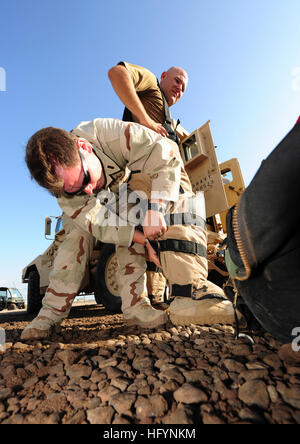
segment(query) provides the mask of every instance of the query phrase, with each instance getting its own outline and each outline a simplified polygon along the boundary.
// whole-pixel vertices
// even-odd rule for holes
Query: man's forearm
[[[114,89],[116,93],[125,106],[129,109],[139,122],[142,122],[148,118],[148,116],[143,105],[138,96],[131,78],[130,75],[125,67],[121,65],[117,65],[110,69],[108,73],[109,78]]]

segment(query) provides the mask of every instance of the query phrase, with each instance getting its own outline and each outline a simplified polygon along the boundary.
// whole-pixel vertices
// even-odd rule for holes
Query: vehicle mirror
[[[51,236],[51,228],[52,222],[51,218],[47,216],[45,219],[45,236],[47,239],[47,236]]]

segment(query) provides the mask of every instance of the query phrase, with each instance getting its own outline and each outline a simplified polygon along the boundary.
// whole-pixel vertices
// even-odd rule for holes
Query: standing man
[[[122,310],[126,321],[147,328],[155,328],[167,322],[167,314],[150,306],[146,286],[146,251],[150,260],[163,269],[164,274],[170,284],[171,294],[174,298],[170,306],[170,319],[174,324],[204,323],[233,323],[233,310],[230,302],[226,299],[222,290],[207,280],[207,261],[206,257],[207,235],[201,207],[188,184],[183,179],[183,162],[178,152],[174,150],[166,139],[136,123],[127,123],[112,119],[97,119],[80,124],[70,133],[61,129],[51,127],[40,130],[30,138],[26,150],[26,162],[33,178],[58,198],[58,203],[70,220],[69,231],[56,256],[50,278],[50,283],[43,301],[43,307],[37,317],[26,327],[21,336],[22,340],[47,337],[53,326],[59,325],[69,312],[73,301],[78,292],[85,270],[82,264],[86,264],[90,253],[91,238],[115,244],[119,264]],[[130,223],[130,208],[125,214],[116,206],[112,214],[115,218],[109,219],[111,205],[121,204],[121,189],[118,185],[127,183],[137,194],[143,193],[147,196],[145,212],[138,223]],[[149,241],[155,239],[159,253],[158,257]],[[136,225],[142,225],[143,232],[136,230]],[[156,197],[163,192],[163,197]]]
[[[167,136],[176,141],[176,134],[174,124],[171,120],[170,116],[169,107],[177,103],[185,91],[188,83],[188,75],[184,69],[177,67],[172,67],[161,74],[160,83],[152,72],[142,67],[125,62],[121,62],[109,70],[108,75],[114,89],[116,93],[126,108],[123,115],[123,120],[137,122],[155,131],[163,136]]]
[[[125,62],[120,62],[119,64],[111,68],[108,73],[109,78],[116,93],[125,106],[123,117],[123,121],[132,121],[137,122],[153,130],[159,134],[170,139],[179,144],[178,137],[176,133],[176,123],[171,118],[169,107],[177,103],[185,91],[188,83],[188,75],[184,69],[177,67],[172,67],[161,74],[160,83],[152,72],[145,68]],[[152,298],[154,304],[163,301],[164,293],[166,285],[166,281],[162,273],[152,264],[148,264],[147,279],[148,291]],[[187,175],[185,180],[189,180]]]

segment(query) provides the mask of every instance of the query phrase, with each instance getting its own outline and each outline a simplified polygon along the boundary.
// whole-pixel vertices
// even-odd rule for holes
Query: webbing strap
[[[160,253],[168,251],[178,252],[182,253],[200,255],[198,256],[206,257],[207,255],[207,250],[205,246],[191,241],[174,239],[165,239],[167,240],[156,241],[159,245],[159,251]]]
[[[164,215],[164,217],[167,226],[180,225],[191,225],[198,226],[205,230],[206,230],[206,221],[200,216],[188,213],[180,213],[172,214],[168,213]],[[135,227],[135,228],[142,232],[143,228],[139,225]],[[146,206],[144,204],[142,201],[142,208]]]
[[[153,262],[147,261],[146,264],[147,264],[147,268],[146,271],[158,272],[160,271],[159,269]]]
[[[179,145],[180,142],[177,134],[172,127],[172,121],[169,106],[166,99],[164,94],[160,87],[160,85],[158,79],[157,80],[158,86],[160,89],[164,105],[165,119],[166,119],[164,124],[163,125],[166,130],[167,130],[169,138],[174,141]],[[179,122],[178,120],[177,125]]]
[[[176,225],[192,225],[199,226],[204,229],[206,229],[206,221],[200,216],[189,213],[177,213],[171,214],[169,213],[164,215],[164,216],[167,226]]]
[[[190,297],[191,299],[192,293],[192,284],[183,285],[173,284],[171,288],[172,289],[171,292],[170,296],[174,297],[179,296],[186,297]]]

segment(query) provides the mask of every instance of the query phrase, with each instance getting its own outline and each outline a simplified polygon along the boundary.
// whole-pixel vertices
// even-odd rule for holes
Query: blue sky
[[[172,65],[182,66],[188,71],[190,81],[185,95],[171,110],[174,118],[179,118],[186,129],[192,131],[210,119],[212,132],[220,162],[238,156],[247,185],[251,180],[262,161],[292,127],[299,115],[300,87],[300,25],[300,0],[185,0],[147,0],[113,0],[109,2],[102,0],[2,0],[0,6],[0,95],[1,201],[3,210],[0,225],[1,257],[0,284],[17,285],[25,296],[27,288],[20,283],[22,268],[50,245],[43,237],[45,215],[58,215],[60,211],[54,198],[31,181],[24,162],[24,152],[27,140],[37,130],[46,126],[56,126],[69,130],[81,121],[101,117],[122,117],[122,106],[112,89],[107,76],[108,69],[119,61],[124,60],[147,67],[158,76]]]

